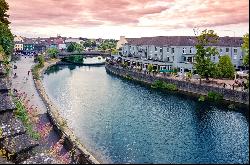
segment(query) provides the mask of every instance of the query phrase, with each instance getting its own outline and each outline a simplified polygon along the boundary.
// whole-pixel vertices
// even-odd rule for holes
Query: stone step
[[[46,153],[39,153],[34,156],[32,156],[28,159],[20,163],[21,164],[59,164],[61,163],[57,161],[53,156]]]
[[[25,129],[21,121],[14,116],[12,112],[7,112],[5,113],[0,115],[0,139],[2,139],[10,136],[14,136],[25,133]]]
[[[9,159],[15,162],[19,162],[21,157],[21,159],[23,159],[27,157],[28,157],[29,153],[30,150],[35,147],[38,146],[38,143],[29,136],[26,134],[23,134],[12,137],[8,137],[4,139],[0,142],[1,147],[0,148],[2,148],[10,155],[11,155]],[[20,156],[21,155],[23,156]]]
[[[0,78],[0,93],[7,93],[11,88],[9,82],[8,83],[7,79],[3,78]]]
[[[2,113],[8,111],[14,111],[12,110],[16,109],[16,107],[11,97],[12,96],[10,96],[7,94],[1,94],[0,92],[0,113]]]

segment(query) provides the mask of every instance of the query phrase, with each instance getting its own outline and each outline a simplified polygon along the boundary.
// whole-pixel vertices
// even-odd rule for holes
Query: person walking
[[[28,72],[28,77],[30,73],[30,69]]]

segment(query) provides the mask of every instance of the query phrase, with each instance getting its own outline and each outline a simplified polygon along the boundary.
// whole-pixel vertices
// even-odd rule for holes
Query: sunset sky
[[[175,35],[194,35],[193,28],[198,27],[199,31],[206,29],[213,29],[219,36],[242,36],[249,31],[249,0],[6,0],[9,4],[10,8],[9,12],[11,24],[11,28],[14,34],[30,37],[46,37],[59,35],[69,37],[106,38],[111,38],[118,39],[122,35],[129,37],[158,36]]]

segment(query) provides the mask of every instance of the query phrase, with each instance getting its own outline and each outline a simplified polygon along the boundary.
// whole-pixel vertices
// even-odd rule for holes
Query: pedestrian
[[[223,85],[224,89],[226,86],[225,82]]]
[[[30,69],[28,72],[28,77],[30,73]]]

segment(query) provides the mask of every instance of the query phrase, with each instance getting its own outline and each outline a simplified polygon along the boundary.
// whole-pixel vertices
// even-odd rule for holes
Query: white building
[[[119,42],[118,40],[117,46],[118,50],[120,48],[119,54],[123,56],[124,60],[128,62],[135,62],[140,65],[145,69],[149,63],[153,64],[158,70],[165,69],[172,70],[170,69],[176,68],[180,72],[194,71],[194,65],[196,50],[195,46],[196,44],[196,36],[163,36],[153,37],[131,38],[126,38],[122,35]],[[236,69],[242,68],[243,52],[240,45],[244,42],[241,37],[220,37],[219,41],[215,44],[213,46],[217,48],[220,56],[225,55],[225,54],[229,55]],[[216,63],[219,61],[219,56],[216,55],[211,58],[212,61]]]

